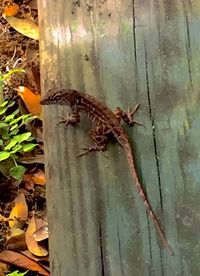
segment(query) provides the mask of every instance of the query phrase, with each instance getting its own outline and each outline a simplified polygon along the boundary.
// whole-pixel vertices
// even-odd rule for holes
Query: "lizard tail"
[[[173,255],[173,252],[166,238],[159,222],[155,214],[154,213],[152,208],[143,189],[137,174],[135,164],[133,157],[131,145],[127,143],[123,146],[126,153],[126,154],[130,168],[131,174],[137,190],[139,195],[143,202],[146,208],[147,212],[151,218],[160,237],[163,243],[170,255]]]

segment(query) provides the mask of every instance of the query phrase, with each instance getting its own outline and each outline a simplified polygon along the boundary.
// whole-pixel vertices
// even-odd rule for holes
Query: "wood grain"
[[[64,115],[68,109],[61,107],[45,107],[44,112],[44,134],[46,153],[46,171],[48,180],[47,199],[50,234],[50,250],[52,275],[66,275],[70,276],[99,275],[113,276],[132,275],[198,275],[199,271],[200,222],[199,211],[199,186],[200,181],[199,158],[200,147],[199,138],[200,128],[199,97],[200,77],[200,38],[198,34],[200,25],[200,1],[178,0],[132,1],[128,0],[86,1],[38,1],[40,28],[40,45],[42,92],[46,94],[49,88],[72,88],[90,93],[104,101],[112,108],[119,106],[126,109],[128,105],[133,106],[139,102],[142,107],[136,119],[144,123],[144,127],[136,127],[127,130],[134,141],[134,147],[138,171],[150,201],[164,228],[168,239],[174,251],[175,257],[169,256],[162,246],[131,181],[130,174],[124,153],[118,145],[111,144],[107,153],[92,153],[80,159],[76,157],[82,147],[89,142],[88,131],[90,124],[85,116],[80,126],[67,128],[57,125],[59,115]]]

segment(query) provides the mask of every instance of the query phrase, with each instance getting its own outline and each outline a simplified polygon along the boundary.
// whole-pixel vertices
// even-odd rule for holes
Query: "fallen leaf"
[[[32,178],[35,183],[35,184],[39,185],[43,185],[46,184],[46,181],[44,172],[42,170],[38,170],[36,173],[32,174]]]
[[[38,25],[32,21],[27,19],[23,19],[12,16],[5,16],[5,15],[3,16],[11,26],[12,27],[17,31],[22,34],[30,38],[37,40],[39,39],[39,32]]]
[[[18,5],[15,3],[11,4],[13,5],[9,5],[6,7],[5,8],[3,12],[3,16],[9,16],[7,17],[11,16],[14,16],[18,13],[19,9],[19,5]]]
[[[8,235],[6,237],[8,240],[11,236],[12,237],[25,233],[22,229],[15,227],[14,227],[10,229]]]
[[[21,193],[15,198],[14,203],[15,201],[15,205],[12,209],[9,216],[9,224],[10,228],[14,227],[18,228],[22,228],[24,224],[28,217],[28,209],[25,198],[24,193]]]
[[[33,234],[33,236],[37,242],[44,240],[48,238],[49,238],[48,227],[48,225],[43,225],[45,226],[42,226],[36,230]]]
[[[33,114],[34,115],[40,115],[42,110],[41,103],[40,105],[41,95],[33,93],[33,92],[26,87],[22,86],[19,86],[17,89],[18,95],[21,97],[25,104],[29,112]]]
[[[25,234],[25,238],[27,246],[30,252],[35,255],[38,256],[42,257],[43,256],[47,256],[48,254],[48,253],[47,249],[42,246],[37,242],[35,240],[33,235],[37,229],[36,224],[36,220],[34,214],[30,221],[27,229]]]
[[[25,233],[20,233],[22,234],[16,235],[11,237],[6,241],[5,248],[9,250],[25,250],[27,247],[25,240]]]
[[[38,257],[34,255],[29,251],[28,250],[19,251],[22,252],[20,253],[29,258],[31,258],[29,259],[36,261],[34,262],[44,261],[48,262],[49,261],[48,257]],[[45,269],[46,267],[49,272],[49,268],[45,266]],[[44,264],[41,265],[44,266]]]
[[[37,229],[33,234],[34,239],[38,242],[39,242],[48,238],[49,234],[48,233],[48,225],[47,218],[45,217],[41,218],[43,217],[38,217],[36,221],[36,227]]]
[[[2,251],[0,254],[0,261],[18,266],[18,267],[22,267],[29,270],[36,271],[42,275],[48,276],[50,275],[49,272],[36,262],[23,255],[19,253],[7,250],[6,251]]]
[[[35,184],[33,180],[31,175],[27,173],[26,172],[23,176],[23,181],[25,188],[25,189],[29,190],[33,190],[34,188],[34,184]]]
[[[5,276],[6,275],[5,272],[6,274],[9,270],[9,268],[8,264],[1,262],[0,263],[0,276]]]

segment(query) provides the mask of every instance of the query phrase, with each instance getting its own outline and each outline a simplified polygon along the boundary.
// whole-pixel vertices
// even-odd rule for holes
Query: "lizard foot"
[[[59,116],[59,120],[60,119],[58,123],[59,124],[64,124],[66,126],[70,125],[69,124],[73,125],[77,124],[80,120],[75,114],[70,114],[68,112],[66,116]]]
[[[139,107],[139,104],[138,104],[132,109],[131,110],[128,106],[128,108],[127,112],[125,112],[119,107],[117,107],[114,113],[116,117],[116,118],[120,123],[121,119],[130,126],[133,126],[134,124],[141,125],[143,124],[139,122],[134,120],[134,116],[137,111]]]
[[[140,125],[142,126],[143,124],[137,121],[136,121],[133,119],[134,115],[138,110],[140,105],[138,103],[131,111],[130,107],[128,107],[128,109],[126,113],[128,121],[129,126],[130,125],[134,125],[135,124]]]

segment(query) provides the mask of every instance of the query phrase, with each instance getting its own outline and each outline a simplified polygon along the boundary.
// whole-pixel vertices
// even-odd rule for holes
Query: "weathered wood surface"
[[[142,105],[136,119],[144,123],[144,127],[135,127],[127,130],[134,141],[135,153],[139,174],[147,192],[148,197],[165,230],[168,239],[174,251],[174,256],[169,256],[160,242],[133,185],[123,150],[117,145],[111,145],[106,153],[92,153],[80,159],[75,158],[81,147],[89,142],[87,130],[89,125],[87,120],[83,120],[80,126],[72,128],[57,125],[59,115],[63,115],[67,109],[62,107],[46,107],[44,114],[44,133],[46,153],[46,169],[48,180],[47,198],[50,235],[50,251],[53,276],[104,275],[112,276],[147,275],[199,275],[200,271],[199,259],[200,255],[200,218],[199,214],[200,204],[200,144],[199,140],[200,130],[200,53],[200,1],[159,0],[151,1],[131,0],[83,1],[47,0],[38,2],[41,40],[40,45],[42,90],[44,94],[51,87],[69,87],[88,92],[102,99],[112,108],[119,105],[124,109],[138,102]]]

